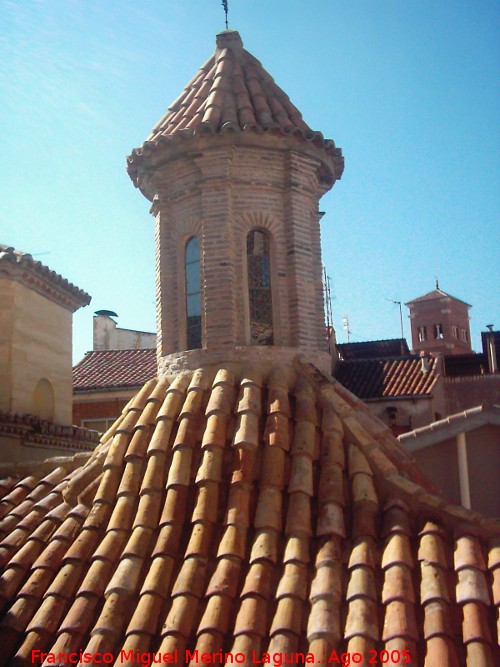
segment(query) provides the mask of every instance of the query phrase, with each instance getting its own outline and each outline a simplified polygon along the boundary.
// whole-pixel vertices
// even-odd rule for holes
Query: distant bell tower
[[[437,280],[435,290],[405,304],[409,308],[412,338],[412,347],[414,352],[439,353],[446,355],[452,355],[472,353],[469,319],[470,305],[448,294],[439,288]]]
[[[318,200],[342,175],[344,158],[334,142],[311,130],[293,104],[256,59],[244,49],[239,33],[228,29],[217,36],[215,54],[206,62],[153,130],[146,142],[128,157],[128,172],[134,183],[151,202],[156,221],[157,301],[158,351],[160,372],[224,361],[253,361],[286,362],[299,353],[326,371],[331,368],[325,332]]]

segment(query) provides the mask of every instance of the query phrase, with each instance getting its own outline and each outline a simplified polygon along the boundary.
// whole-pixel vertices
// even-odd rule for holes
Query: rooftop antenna
[[[331,280],[327,273],[325,265],[323,267],[323,283],[325,298],[326,324],[329,334],[333,326],[332,298],[331,285]]]
[[[225,23],[226,31],[228,28],[228,0],[222,0],[222,5],[224,9],[225,15]]]
[[[403,341],[404,337],[403,323],[402,310],[402,305],[401,301],[389,299],[390,298],[386,298],[386,300],[395,304],[399,306],[400,318],[401,337],[401,341]],[[403,345],[403,343],[400,344]]]
[[[345,314],[342,319],[343,319],[343,326],[344,330],[347,332],[347,336],[348,344],[350,341],[350,337],[351,333],[348,315],[346,314]]]

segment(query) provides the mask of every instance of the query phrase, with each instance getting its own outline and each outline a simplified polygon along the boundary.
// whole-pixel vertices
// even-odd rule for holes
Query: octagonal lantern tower
[[[311,130],[283,90],[244,47],[237,31],[228,30],[217,35],[216,50],[154,128],[148,140],[128,157],[128,171],[134,183],[151,202],[156,221],[158,351],[160,372],[224,361],[286,362],[299,353],[324,370],[331,369],[325,336],[318,200],[342,175],[344,158],[334,142]]]

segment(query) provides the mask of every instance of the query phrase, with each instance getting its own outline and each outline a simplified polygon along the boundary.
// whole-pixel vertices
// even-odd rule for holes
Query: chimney
[[[429,359],[425,353],[425,352],[421,351],[420,353],[421,365],[421,369],[422,373],[428,373],[430,370]]]
[[[490,373],[498,373],[498,366],[496,353],[495,338],[495,333],[493,330],[493,324],[487,325],[488,331],[486,335],[487,345],[488,368]]]

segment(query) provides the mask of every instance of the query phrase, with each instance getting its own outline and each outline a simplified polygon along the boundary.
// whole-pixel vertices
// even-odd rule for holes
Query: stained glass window
[[[201,292],[200,269],[200,254],[199,243],[197,237],[192,237],[186,245],[185,256],[186,303],[187,329],[187,349],[194,349],[201,348],[202,344],[201,335]]]
[[[273,322],[270,265],[270,255],[269,238],[265,232],[258,230],[252,230],[247,237],[247,257],[248,275],[251,343],[257,345],[273,345]]]

